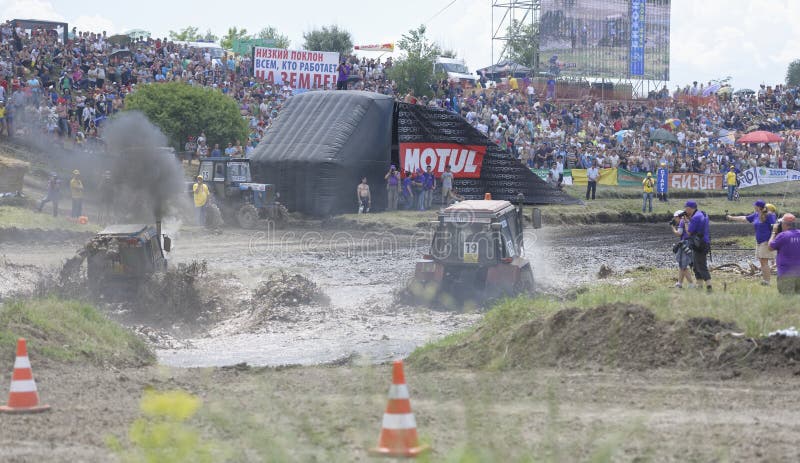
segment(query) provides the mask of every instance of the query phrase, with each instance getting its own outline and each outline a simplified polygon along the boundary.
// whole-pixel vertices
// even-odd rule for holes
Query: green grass
[[[779,213],[800,211],[800,183],[795,182],[750,188],[742,191],[741,201],[735,202],[728,201],[724,191],[701,192],[682,190],[672,191],[669,203],[658,202],[654,197],[652,215],[665,220],[677,210],[682,209],[686,200],[691,198],[697,201],[700,208],[717,220],[723,219],[724,215],[745,215],[753,212],[752,203],[757,199],[762,199],[778,208]],[[598,185],[596,200],[587,200],[584,205],[551,205],[537,206],[542,210],[544,223],[595,223],[601,216],[604,222],[631,221],[643,220],[629,217],[640,213],[642,209],[642,194],[640,187],[606,186]],[[565,191],[573,197],[585,200],[585,186],[566,186]]]
[[[436,219],[436,209],[427,211],[398,211],[389,213],[371,214],[344,214],[335,217],[338,219],[363,225],[371,225],[379,227],[390,228],[396,227],[408,229],[417,229],[420,223],[425,224]]]
[[[0,227],[5,228],[15,227],[20,229],[63,230],[86,232],[95,232],[99,230],[99,226],[95,224],[90,223],[86,225],[81,225],[68,219],[69,210],[69,201],[63,199],[60,203],[59,217],[53,217],[50,203],[45,206],[44,212],[40,213],[30,209],[21,207],[4,206],[0,206]]]
[[[737,202],[728,202],[725,191],[702,191],[678,190],[672,191],[669,203],[663,203],[653,199],[653,213],[641,214],[642,203],[641,190],[638,186],[598,186],[597,199],[586,201],[584,205],[547,205],[535,206],[542,210],[544,224],[601,223],[657,221],[665,221],[690,198],[695,199],[702,210],[707,212],[715,220],[723,220],[725,215],[745,215],[753,212],[752,203],[757,199],[762,199],[777,206],[779,214],[786,212],[800,212],[800,182],[775,184],[743,190],[741,200]],[[429,211],[400,211],[388,213],[368,214],[344,214],[333,218],[348,223],[385,229],[397,228],[410,229],[417,229],[420,224],[435,220],[436,208]],[[573,197],[583,200],[585,193],[585,186],[566,186],[565,191]],[[748,243],[740,243],[745,247],[751,247]]]
[[[454,334],[416,349],[408,359],[412,364],[440,351],[460,344],[468,339],[475,352],[476,364],[484,363],[491,368],[493,364],[491,360],[500,342],[522,324],[531,320],[549,317],[561,310],[569,308],[588,309],[616,303],[640,305],[650,310],[661,320],[685,320],[697,317],[710,317],[726,322],[734,322],[747,336],[757,338],[775,330],[798,325],[798,312],[795,297],[781,295],[776,291],[774,279],[771,287],[760,286],[758,278],[747,278],[734,273],[712,272],[714,292],[710,294],[698,289],[676,290],[673,285],[677,271],[648,269],[630,272],[613,281],[587,286],[579,289],[574,299],[560,301],[550,296],[509,298],[495,305],[477,325],[465,331]]]
[[[28,347],[33,356],[65,362],[75,362],[88,360],[98,365],[135,366],[150,364],[155,361],[154,355],[147,345],[134,334],[108,318],[91,305],[75,301],[65,301],[53,298],[4,302],[0,307],[0,358],[13,357],[15,351],[17,338],[22,337],[28,339]]]

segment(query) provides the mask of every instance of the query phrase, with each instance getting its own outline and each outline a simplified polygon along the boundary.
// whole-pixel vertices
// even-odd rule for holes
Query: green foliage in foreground
[[[208,146],[212,148],[215,143],[225,146],[229,142],[239,141],[245,143],[247,135],[247,124],[241,116],[235,100],[215,89],[192,86],[181,82],[171,82],[145,85],[126,98],[126,110],[136,110],[141,111],[168,136],[171,145],[181,151],[188,136],[198,136],[201,132],[205,132]]]
[[[479,329],[487,345],[476,345],[476,350],[491,350],[490,342],[514,331],[516,327],[530,320],[550,316],[561,310],[569,308],[587,309],[615,303],[634,304],[647,308],[662,320],[684,320],[696,317],[710,317],[726,322],[733,322],[750,337],[761,337],[772,331],[798,325],[797,297],[780,295],[775,288],[775,280],[770,287],[761,286],[758,279],[712,271],[714,292],[710,294],[698,289],[676,290],[673,286],[677,271],[658,269],[647,269],[627,273],[616,280],[581,288],[574,299],[559,300],[549,296],[533,297],[521,297],[504,300],[490,310],[476,326],[468,330],[454,334],[416,349],[408,359],[411,363],[435,351],[458,344]]]
[[[140,404],[142,416],[131,424],[128,435],[130,443],[127,449],[117,438],[110,437],[106,440],[109,448],[117,454],[124,463],[147,463],[151,462],[168,463],[180,463],[184,462],[203,463],[215,461],[212,455],[213,443],[202,438],[197,430],[186,422],[196,414],[201,404],[198,398],[182,391],[159,392],[146,390]]]
[[[88,360],[97,365],[138,366],[154,363],[155,356],[147,345],[134,334],[108,318],[90,305],[75,301],[64,301],[53,298],[4,302],[0,307],[0,358],[13,358],[15,351],[17,338],[22,337],[28,339],[28,348],[34,358],[47,358],[58,361],[75,362]]]

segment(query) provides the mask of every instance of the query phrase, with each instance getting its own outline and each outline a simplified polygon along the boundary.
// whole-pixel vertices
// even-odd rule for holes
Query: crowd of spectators
[[[488,85],[484,77],[474,89],[444,80],[430,84],[433,96],[416,97],[412,92],[401,94],[386,74],[393,64],[391,58],[383,60],[349,56],[340,67],[340,81],[346,75],[344,88],[382,93],[408,103],[438,107],[461,114],[471,124],[531,168],[550,168],[556,162],[560,168],[589,168],[596,160],[599,167],[618,167],[637,172],[653,171],[662,163],[677,172],[726,173],[731,165],[738,171],[754,166],[800,168],[798,145],[800,137],[800,95],[797,88],[761,86],[757,92],[732,94],[731,89],[710,83],[689,85],[669,93],[666,87],[642,100],[607,100],[588,96],[562,100],[550,83],[543,88],[524,78],[503,79],[499,85]],[[217,61],[207,49],[189,47],[163,39],[138,40],[127,45],[128,52],[120,52],[106,33],[69,31],[67,43],[43,29],[23,30],[6,23],[0,26],[0,117],[0,135],[17,135],[40,131],[52,137],[56,142],[88,150],[101,136],[104,119],[124,108],[125,97],[144,83],[178,81],[215,88],[235,99],[250,131],[247,140],[230,140],[226,147],[204,145],[206,137],[200,133],[185,142],[184,149],[202,153],[247,156],[261,140],[287,99],[298,92],[291,87],[257,80],[252,76],[250,57],[225,55]],[[738,135],[756,128],[782,133],[785,141],[776,145],[735,145]],[[676,137],[677,143],[650,141],[653,131],[666,126]]]
[[[136,91],[137,86],[155,82],[179,81],[214,88],[236,99],[242,117],[247,121],[249,131],[247,140],[230,140],[230,147],[238,147],[238,153],[249,151],[257,144],[292,90],[288,87],[256,82],[251,75],[249,58],[244,56],[213,59],[208,49],[192,47],[163,39],[138,40],[120,47],[105,33],[70,31],[65,44],[58,35],[44,29],[22,30],[8,22],[0,26],[0,115],[2,119],[0,136],[46,135],[69,148],[91,150],[102,137],[103,122],[110,116],[124,108],[126,96]]]
[[[737,172],[756,166],[800,169],[800,95],[797,88],[761,86],[758,92],[732,95],[729,88],[721,93],[702,96],[703,87],[695,83],[671,94],[664,89],[645,99],[615,101],[596,98],[560,99],[541,94],[533,83],[522,79],[508,79],[512,82],[487,90],[480,89],[464,90],[448,87],[443,97],[422,100],[421,104],[439,106],[458,112],[476,128],[532,168],[548,169],[556,162],[559,168],[589,168],[596,161],[600,168],[621,168],[636,172],[652,172],[663,164],[673,172],[726,173],[732,165]],[[785,141],[772,145],[735,144],[739,136],[753,130],[765,130],[782,134]],[[651,141],[654,131],[664,128],[674,135],[677,142]]]

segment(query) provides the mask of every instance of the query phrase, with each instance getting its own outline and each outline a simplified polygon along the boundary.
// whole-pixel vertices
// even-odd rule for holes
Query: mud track
[[[411,278],[415,261],[425,252],[429,242],[425,230],[409,231],[351,228],[321,230],[309,227],[251,232],[228,228],[218,234],[194,228],[176,233],[172,232],[174,249],[169,257],[172,266],[204,260],[208,263],[209,298],[215,305],[212,315],[193,320],[205,329],[202,334],[175,342],[172,338],[185,336],[185,331],[168,324],[149,325],[162,332],[150,337],[171,339],[158,352],[160,362],[176,366],[218,366],[247,362],[252,365],[309,364],[331,362],[358,354],[378,362],[409,354],[417,346],[472,325],[481,315],[477,313],[444,312],[394,303],[394,293]],[[525,231],[526,253],[532,258],[536,289],[560,297],[582,284],[593,282],[603,264],[615,274],[638,266],[673,268],[671,248],[674,239],[665,224],[614,224],[599,226],[555,226]],[[330,300],[330,304],[286,305],[259,311],[250,301],[254,289],[280,271],[301,275],[317,285]],[[58,266],[78,248],[80,241],[48,241],[36,245],[3,243],[0,251],[9,263],[47,268]],[[720,224],[713,227],[714,238],[748,232],[748,227]],[[714,265],[739,262],[750,253],[716,253]],[[30,267],[28,273],[8,279],[3,285],[32,287]]]

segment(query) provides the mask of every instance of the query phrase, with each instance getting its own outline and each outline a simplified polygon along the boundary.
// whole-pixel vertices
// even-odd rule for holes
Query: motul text
[[[486,150],[486,146],[476,145],[462,145],[450,143],[400,143],[399,147],[400,153],[400,164],[404,171],[413,172],[419,169],[425,171],[427,166],[431,166],[436,178],[445,172],[445,167],[449,165],[455,178],[480,178],[481,167]]]

